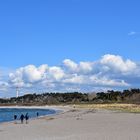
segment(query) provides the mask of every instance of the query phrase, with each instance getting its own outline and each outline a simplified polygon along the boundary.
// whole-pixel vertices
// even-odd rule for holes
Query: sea
[[[38,117],[37,116],[37,112],[39,115],[40,116],[53,115],[59,112],[60,112],[60,110],[48,109],[32,108],[0,108],[0,123],[5,122],[15,121],[14,120],[14,115],[17,115],[17,120],[19,120],[22,113],[24,116],[27,112],[30,119]]]

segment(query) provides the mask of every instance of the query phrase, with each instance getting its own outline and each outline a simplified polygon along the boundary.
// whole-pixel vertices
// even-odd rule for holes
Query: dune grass
[[[135,113],[140,113],[140,105],[132,104],[78,104],[80,105],[75,105],[75,108],[80,108],[95,109],[102,109],[116,111],[124,112]]]

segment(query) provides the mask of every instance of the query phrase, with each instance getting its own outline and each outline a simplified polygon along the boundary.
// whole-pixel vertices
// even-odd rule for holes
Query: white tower
[[[16,87],[16,96],[18,99],[19,95],[19,87]]]

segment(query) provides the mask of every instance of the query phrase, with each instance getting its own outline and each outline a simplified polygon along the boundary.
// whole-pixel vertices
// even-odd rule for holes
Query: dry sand
[[[39,118],[34,120],[30,120],[29,124],[14,124],[13,122],[7,123],[1,123],[0,126],[0,140],[140,140],[140,114],[121,113],[102,110],[96,110],[78,109],[74,109],[67,107],[62,107],[60,108],[65,110],[65,112],[57,115],[46,117]]]

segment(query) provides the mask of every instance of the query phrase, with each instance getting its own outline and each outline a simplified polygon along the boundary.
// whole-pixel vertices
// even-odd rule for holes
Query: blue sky
[[[1,83],[3,82],[8,84],[8,88],[5,95],[1,89],[2,96],[9,96],[13,82],[9,77],[10,73],[15,74],[18,69],[33,64],[37,69],[41,65],[47,64],[50,67],[59,67],[63,70],[65,74],[69,71],[64,69],[64,62],[67,58],[80,66],[80,62],[88,62],[93,63],[102,61],[104,57],[113,59],[120,56],[123,62],[128,66],[127,59],[129,59],[139,67],[140,54],[139,56],[140,48],[140,28],[139,30],[140,21],[139,16],[140,10],[139,6],[140,2],[139,0],[93,0],[19,0],[0,0],[0,20],[1,18],[0,27],[0,63],[1,71],[0,77]],[[130,82],[136,80],[129,75],[128,77],[120,76],[121,78],[104,74],[104,76],[110,80],[122,80],[132,87],[138,87],[139,85],[135,81],[135,84]],[[32,88],[22,87],[23,90],[31,91],[35,91],[34,86],[38,81],[34,83],[28,79],[29,74],[26,73],[22,75],[22,81],[32,84]],[[92,91],[95,90],[86,85],[79,85],[82,83],[76,83],[71,86],[69,82],[65,86],[73,88],[73,86],[79,89],[86,88]],[[110,86],[97,84],[96,89],[107,88],[115,88]],[[80,70],[72,73],[71,75],[76,74],[77,76],[81,75]],[[51,84],[59,83],[63,82],[61,81],[51,81]],[[55,86],[55,91],[59,90],[57,85],[52,85]],[[117,89],[128,88],[118,86]],[[90,86],[95,86],[97,81]],[[84,73],[84,76],[90,74]],[[24,79],[23,75],[27,75]],[[53,87],[49,89],[53,91]],[[48,90],[48,87],[43,89]],[[138,69],[136,78],[138,76]],[[55,72],[60,70],[57,69]],[[89,73],[93,76],[94,74]],[[137,81],[139,81],[138,77]]]

